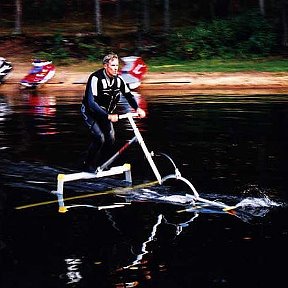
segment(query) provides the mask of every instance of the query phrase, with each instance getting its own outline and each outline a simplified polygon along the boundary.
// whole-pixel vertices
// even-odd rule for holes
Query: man
[[[81,112],[85,122],[93,136],[92,142],[88,150],[87,156],[84,165],[84,170],[88,172],[95,172],[101,162],[108,159],[103,159],[103,155],[110,151],[115,141],[115,136],[113,122],[118,122],[118,115],[114,111],[120,98],[121,93],[125,97],[132,108],[136,110],[140,118],[144,118],[146,115],[144,110],[138,107],[138,105],[133,95],[124,81],[118,74],[119,62],[118,56],[114,53],[110,53],[103,58],[103,68],[100,69],[94,72],[89,76],[84,95],[81,108]]]

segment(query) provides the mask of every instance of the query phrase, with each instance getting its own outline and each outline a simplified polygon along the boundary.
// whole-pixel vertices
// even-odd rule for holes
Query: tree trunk
[[[168,0],[164,0],[164,32],[167,33],[169,32],[170,28],[170,1]]]
[[[116,18],[118,22],[120,20],[121,12],[121,0],[118,0],[116,4]]]
[[[283,30],[282,41],[282,45],[287,48],[288,46],[288,31],[287,14],[287,9],[288,7],[287,2],[286,0],[282,0],[282,10],[281,8],[282,14],[282,24]]]
[[[100,0],[95,0],[95,17],[96,33],[97,35],[101,35],[102,34],[101,15]]]
[[[230,13],[230,15],[235,15],[239,13],[240,9],[240,5],[239,0],[231,0],[230,3],[229,7]]]
[[[265,0],[259,0],[259,6],[260,12],[262,16],[265,16],[265,4],[264,6],[265,2],[264,4]]]
[[[22,35],[22,0],[16,0],[15,5],[16,8],[15,13],[15,27],[14,34],[20,35],[21,33]]]
[[[143,29],[144,33],[147,33],[150,29],[150,25],[149,8],[149,0],[142,0],[143,6]]]
[[[215,17],[215,5],[214,0],[210,1],[209,2],[209,8],[211,20],[212,19],[216,18]]]

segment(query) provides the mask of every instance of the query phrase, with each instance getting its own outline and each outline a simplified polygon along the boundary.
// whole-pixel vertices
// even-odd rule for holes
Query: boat
[[[142,58],[138,56],[128,56],[126,57],[122,57],[121,60],[122,60],[124,64],[119,74],[123,79],[131,90],[133,90],[137,88],[141,85],[141,81],[146,73],[148,69],[147,66]]]
[[[13,70],[13,67],[10,61],[9,63],[4,57],[0,57],[0,83],[3,83],[6,79],[9,73]]]
[[[52,61],[41,60],[39,59],[35,59],[32,63],[33,67],[32,68],[26,76],[25,75],[23,79],[21,79],[20,84],[26,88],[36,88],[36,87],[46,83],[48,81],[55,75],[55,71],[56,71],[55,67],[52,63]]]

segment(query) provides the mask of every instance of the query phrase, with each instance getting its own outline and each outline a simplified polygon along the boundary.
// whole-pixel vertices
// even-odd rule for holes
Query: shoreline
[[[167,95],[174,95],[177,89],[177,93],[192,94],[241,94],[245,95],[254,94],[288,94],[288,72],[235,72],[231,73],[217,72],[205,73],[207,72],[165,72],[161,73],[148,71],[144,77],[140,86],[136,91],[152,94],[159,93]],[[84,91],[86,82],[89,76],[94,71],[86,72],[77,72],[77,67],[67,67],[58,67],[54,77],[36,90],[49,92],[60,91]],[[19,66],[9,74],[4,83],[0,84],[0,92],[9,93],[15,93],[24,89],[19,86],[20,79],[30,70]]]

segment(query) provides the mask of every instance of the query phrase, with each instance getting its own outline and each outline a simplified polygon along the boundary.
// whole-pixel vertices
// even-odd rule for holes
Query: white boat
[[[141,81],[146,73],[148,69],[147,70],[147,66],[141,57],[135,56],[128,56],[126,57],[122,57],[121,59],[124,63],[124,65],[120,71],[120,75],[124,80],[131,90],[133,90],[137,88],[141,85]]]

